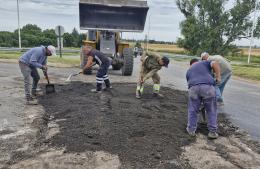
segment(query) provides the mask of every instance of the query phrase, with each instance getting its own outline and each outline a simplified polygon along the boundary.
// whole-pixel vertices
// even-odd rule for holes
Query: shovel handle
[[[43,70],[43,73],[49,85],[50,81],[49,83],[49,78],[46,70]]]
[[[48,83],[49,84],[50,84],[49,79],[48,75],[47,77],[46,75],[46,79]]]

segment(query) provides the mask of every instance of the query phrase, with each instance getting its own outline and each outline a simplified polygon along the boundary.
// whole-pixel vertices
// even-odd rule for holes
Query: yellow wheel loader
[[[147,13],[149,8],[146,0],[80,0],[79,5],[80,25],[80,29],[84,30],[88,30],[88,34],[87,39],[83,41],[83,44],[92,46],[95,49],[99,50],[105,54],[111,59],[112,63],[112,68],[115,70],[122,70],[122,75],[127,76],[132,75],[133,69],[133,50],[129,46],[129,44],[120,41],[122,32],[142,32],[144,29]],[[81,54],[81,67],[84,67],[88,59]],[[87,70],[89,71],[83,72],[86,74],[91,74],[91,70]]]

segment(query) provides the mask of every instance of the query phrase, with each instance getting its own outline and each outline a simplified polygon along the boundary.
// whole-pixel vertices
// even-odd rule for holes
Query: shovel
[[[54,84],[50,84],[49,79],[47,72],[48,71],[44,71],[44,74],[46,79],[48,83],[49,84],[46,84],[45,88],[46,86],[46,94],[54,93],[55,91],[55,89]]]
[[[79,73],[74,73],[70,74],[68,78],[67,78],[65,82],[70,82],[72,77],[75,76],[76,76],[82,73],[83,72],[77,72]]]

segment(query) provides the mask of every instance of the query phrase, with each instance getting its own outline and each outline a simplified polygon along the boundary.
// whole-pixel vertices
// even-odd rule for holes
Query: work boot
[[[32,98],[35,99],[37,96],[37,91],[36,90],[32,90],[31,93]]]
[[[140,90],[136,90],[136,98],[139,99],[141,98],[141,94]]]
[[[208,138],[211,139],[217,139],[218,137],[218,133],[216,132],[209,132],[208,134]]]
[[[108,87],[103,88],[104,91],[109,91],[114,87],[110,86]]]
[[[93,89],[91,89],[91,92],[94,93],[101,93],[101,90]]]
[[[192,137],[195,137],[196,136],[195,131],[190,131],[187,126],[186,130],[188,134]]]
[[[218,100],[217,102],[217,106],[224,106],[224,104],[223,100]]]
[[[38,105],[38,104],[37,100],[35,100],[32,98],[26,100],[26,105]]]

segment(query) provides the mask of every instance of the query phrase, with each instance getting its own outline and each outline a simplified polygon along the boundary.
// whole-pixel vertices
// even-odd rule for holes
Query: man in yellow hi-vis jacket
[[[155,53],[149,52],[145,52],[141,58],[141,69],[138,83],[137,84],[136,94],[136,98],[140,99],[143,92],[144,88],[143,84],[147,79],[152,78],[152,79],[154,83],[153,90],[154,96],[162,96],[159,94],[160,88],[160,77],[157,72],[163,67],[163,66],[168,67],[169,62],[170,62],[168,58],[164,56],[162,57],[159,55]]]

